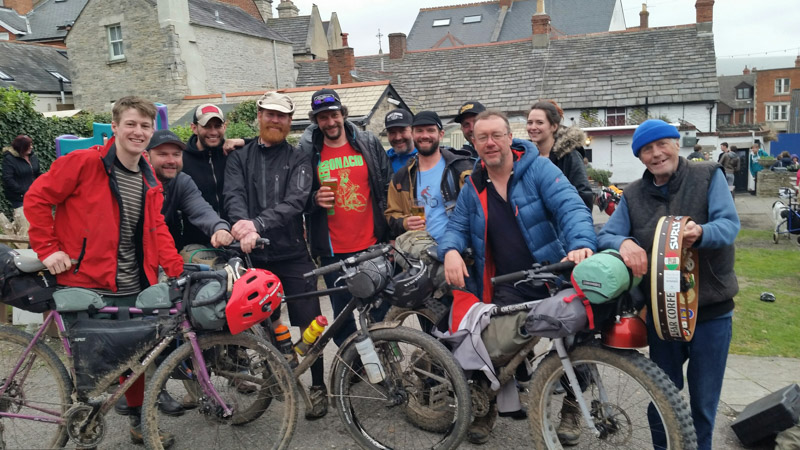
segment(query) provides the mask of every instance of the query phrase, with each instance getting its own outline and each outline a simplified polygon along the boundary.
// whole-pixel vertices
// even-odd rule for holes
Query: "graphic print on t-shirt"
[[[364,212],[367,205],[367,200],[362,194],[358,192],[360,186],[354,183],[350,179],[350,169],[342,169],[338,171],[339,181],[336,197],[336,206],[345,210],[350,211]]]

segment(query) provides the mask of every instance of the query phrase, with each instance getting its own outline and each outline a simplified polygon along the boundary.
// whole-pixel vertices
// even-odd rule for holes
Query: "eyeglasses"
[[[504,137],[508,135],[508,133],[494,133],[490,135],[479,135],[474,137],[474,140],[478,143],[483,143],[487,142],[490,138],[495,142],[497,142],[504,138]]]
[[[314,97],[312,101],[313,105],[319,105],[327,103],[331,103],[338,102],[339,100],[335,95],[331,94],[323,94],[315,97]]]

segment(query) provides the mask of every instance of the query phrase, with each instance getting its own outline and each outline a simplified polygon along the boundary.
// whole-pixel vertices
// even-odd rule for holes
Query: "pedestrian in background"
[[[33,152],[33,141],[28,135],[18,135],[12,142],[11,147],[3,148],[2,179],[6,197],[14,210],[13,219],[17,235],[27,235],[29,225],[23,213],[23,197],[33,182],[40,174],[39,160]]]

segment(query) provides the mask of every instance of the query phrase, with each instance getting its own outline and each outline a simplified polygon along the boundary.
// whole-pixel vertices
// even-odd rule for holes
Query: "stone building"
[[[210,0],[123,0],[112,2],[101,0],[89,0],[67,36],[75,104],[78,108],[100,111],[109,111],[114,101],[122,96],[135,94],[166,104],[179,104],[185,96],[191,96],[255,90],[263,91],[294,86],[294,67],[291,42],[279,33],[269,29],[257,10],[245,11],[230,0],[224,3]]]
[[[288,38],[293,44],[293,50],[295,61],[322,59],[326,59],[328,50],[342,47],[342,33],[337,14],[333,12],[329,21],[322,21],[318,6],[314,4],[310,15],[299,15],[299,10],[291,0],[284,0],[277,7],[278,14],[277,18],[271,16],[271,8],[269,18],[265,18],[269,28]]]

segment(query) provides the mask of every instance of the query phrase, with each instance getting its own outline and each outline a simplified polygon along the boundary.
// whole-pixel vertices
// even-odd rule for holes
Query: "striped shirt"
[[[136,245],[135,241],[137,226],[142,218],[143,208],[143,180],[140,172],[133,172],[124,167],[121,163],[117,162],[114,168],[121,199],[120,239],[117,258],[117,272],[116,279],[118,291],[115,295],[126,295],[138,293],[141,289],[140,280],[140,262],[137,258]]]

